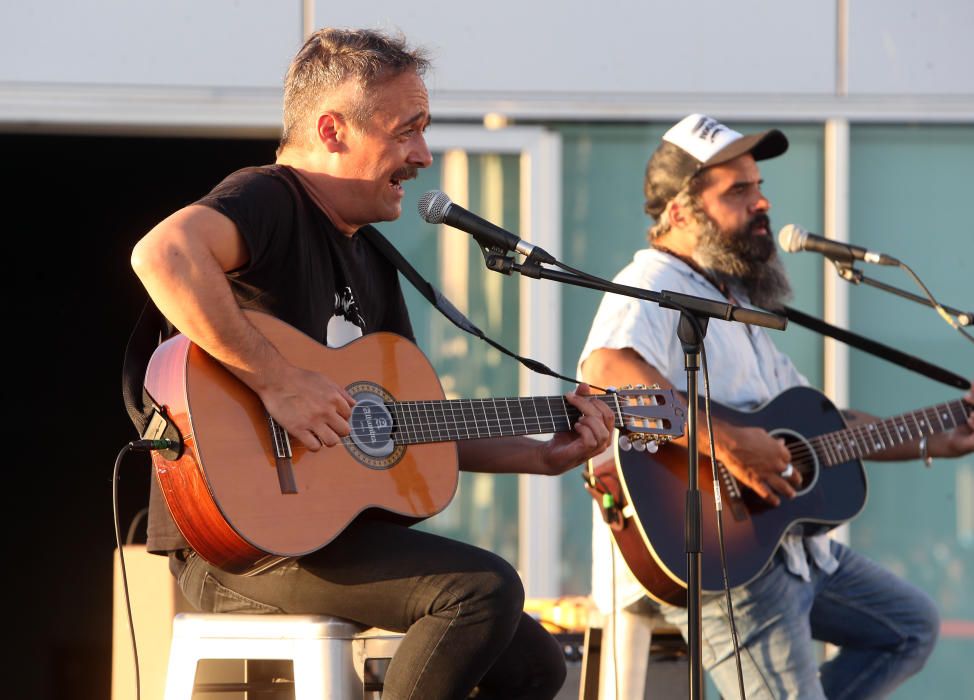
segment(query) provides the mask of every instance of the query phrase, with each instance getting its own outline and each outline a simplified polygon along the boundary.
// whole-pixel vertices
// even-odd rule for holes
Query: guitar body
[[[330,542],[361,512],[374,507],[411,520],[424,519],[442,510],[452,499],[458,484],[457,450],[454,442],[399,445],[389,455],[357,450],[347,442],[312,453],[295,441],[284,467],[293,481],[293,489],[283,489],[272,429],[259,397],[223,367],[180,334],[160,345],[149,362],[145,389],[172,419],[183,438],[183,454],[173,461],[153,452],[154,470],[174,520],[191,547],[212,564],[235,574],[256,573],[284,560],[313,552]],[[292,364],[325,374],[352,393],[363,407],[370,401],[442,400],[444,396],[437,376],[423,353],[411,341],[391,333],[369,334],[339,349],[328,349],[282,321],[262,313],[246,312],[249,319]],[[355,413],[352,420],[373,420],[367,414]]]
[[[826,467],[813,458],[801,462],[794,458],[810,438],[846,428],[841,414],[825,396],[812,388],[798,387],[786,391],[755,412],[741,412],[712,403],[714,415],[736,425],[765,428],[771,434],[785,439],[792,452],[795,468],[801,470],[804,484],[795,499],[783,499],[778,507],[768,506],[752,491],[730,479],[727,471],[720,465],[725,543],[730,588],[742,585],[756,578],[769,562],[785,534],[797,523],[809,534],[823,532],[857,515],[865,505],[867,486],[861,460],[853,459]],[[622,529],[613,529],[614,537],[631,570],[652,598],[675,605],[686,605],[687,567],[684,532],[688,453],[685,448],[668,443],[655,453],[621,450],[615,441],[615,463],[604,462],[596,467],[596,473],[616,478],[632,514]],[[717,592],[723,589],[710,459],[700,457],[698,479],[702,503],[702,546],[701,585],[703,592]]]

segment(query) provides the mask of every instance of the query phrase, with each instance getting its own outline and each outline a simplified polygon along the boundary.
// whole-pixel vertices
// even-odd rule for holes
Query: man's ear
[[[668,215],[671,227],[677,229],[683,229],[688,225],[689,221],[690,212],[683,208],[676,201],[672,200],[667,204]]]
[[[331,154],[345,149],[345,141],[347,130],[347,122],[341,114],[329,111],[319,114],[316,125],[316,135],[318,142],[324,146]]]

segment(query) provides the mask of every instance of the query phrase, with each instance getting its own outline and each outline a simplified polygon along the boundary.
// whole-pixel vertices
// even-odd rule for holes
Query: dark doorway
[[[6,696],[58,700],[103,700],[110,696],[112,612],[112,559],[115,546],[111,496],[113,461],[124,443],[136,437],[120,399],[121,364],[127,338],[146,298],[127,261],[136,240],[169,213],[201,197],[227,174],[241,167],[272,162],[277,141],[248,139],[164,138],[0,134],[0,152],[9,168],[3,189],[7,303],[7,443],[15,447],[7,466],[6,534],[11,541],[5,571],[7,598],[14,618],[7,623],[7,648],[13,650]],[[145,456],[130,456],[123,464],[120,482],[120,515],[123,537],[137,512],[146,505],[150,463]]]

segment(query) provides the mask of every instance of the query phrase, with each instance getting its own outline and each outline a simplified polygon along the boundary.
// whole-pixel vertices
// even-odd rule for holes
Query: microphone
[[[860,247],[840,242],[810,233],[800,227],[793,224],[788,224],[779,231],[779,243],[783,250],[790,252],[808,251],[817,252],[836,262],[845,263],[850,263],[854,260],[861,260],[868,263],[892,266],[898,266],[902,263],[895,258]]]
[[[515,251],[540,262],[555,263],[555,258],[542,249],[522,240],[517,236],[485,220],[451,201],[448,195],[438,190],[432,190],[423,195],[419,200],[418,209],[420,215],[427,223],[438,224],[443,223],[473,235],[483,246],[500,248],[505,251]]]

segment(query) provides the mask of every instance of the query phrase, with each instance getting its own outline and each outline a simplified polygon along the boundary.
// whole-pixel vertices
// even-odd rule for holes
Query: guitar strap
[[[145,375],[149,360],[160,341],[166,322],[151,299],[147,299],[139,318],[128,340],[123,361],[122,380],[122,389],[123,399],[127,413],[141,436],[145,433],[152,413],[159,409],[144,388]]]
[[[789,321],[840,341],[898,365],[950,386],[966,390],[971,387],[970,381],[949,371],[931,364],[921,359],[823,321],[786,305],[783,310]]]
[[[559,374],[542,363],[516,354],[487,336],[461,312],[437,289],[422,276],[382,234],[372,227],[368,227],[359,232],[378,249],[420,293],[424,298],[457,327],[479,338],[501,352],[515,359],[533,371],[577,384],[578,380]]]

